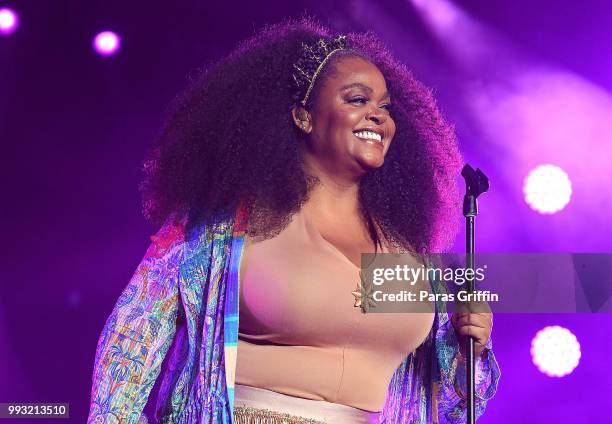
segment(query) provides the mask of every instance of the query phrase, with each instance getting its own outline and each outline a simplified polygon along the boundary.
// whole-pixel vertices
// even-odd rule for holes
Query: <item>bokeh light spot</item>
[[[525,179],[523,189],[526,203],[533,209],[543,214],[553,214],[563,209],[569,203],[572,192],[571,182],[566,172],[556,165],[548,164],[541,165],[532,170]]]
[[[104,31],[97,34],[93,41],[93,46],[95,50],[99,55],[106,56],[112,56],[118,53],[121,45],[121,40],[119,36],[115,33],[111,31]]]
[[[534,365],[543,373],[551,377],[562,377],[571,373],[578,366],[581,356],[580,344],[574,334],[567,329],[559,326],[548,326],[539,331],[533,339],[531,346],[531,354]]]
[[[14,10],[7,8],[0,8],[0,34],[7,35],[11,34],[16,31],[19,24],[19,19],[17,14]]]

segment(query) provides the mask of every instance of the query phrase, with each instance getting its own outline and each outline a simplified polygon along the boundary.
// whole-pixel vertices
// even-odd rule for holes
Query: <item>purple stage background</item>
[[[492,252],[612,252],[612,54],[612,3],[604,1],[539,0],[459,1],[421,0],[322,2],[318,1],[212,2],[190,0],[182,2],[49,1],[0,1],[0,7],[10,7],[20,14],[20,26],[14,34],[0,37],[0,138],[3,148],[2,166],[4,239],[0,280],[0,402],[70,402],[72,422],[86,421],[95,348],[99,333],[114,303],[144,254],[154,229],[142,217],[138,187],[141,158],[159,130],[167,107],[196,69],[226,54],[235,44],[265,24],[310,13],[340,32],[375,30],[422,80],[433,88],[445,115],[455,124],[466,161],[485,170],[492,181],[492,191],[481,198],[476,248]],[[607,404],[612,388],[607,372],[612,343],[610,339],[610,314],[520,315],[497,314],[495,318],[494,347],[503,373],[498,392],[479,423],[541,422],[574,423],[609,422]],[[535,333],[546,325],[561,325],[573,331],[581,345],[582,360],[573,373],[563,378],[551,378],[538,371],[531,361],[530,344]],[[535,213],[523,200],[523,180],[532,167],[551,162],[563,168],[571,177],[573,192],[570,204],[556,215]],[[114,57],[99,57],[90,46],[95,33],[109,28],[122,36],[122,50]]]

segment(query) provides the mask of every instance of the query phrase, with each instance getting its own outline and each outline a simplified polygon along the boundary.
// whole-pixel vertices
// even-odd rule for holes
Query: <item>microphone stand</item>
[[[463,208],[463,214],[466,219],[466,265],[467,269],[474,269],[475,265],[474,257],[475,241],[475,218],[478,214],[477,197],[489,189],[489,180],[480,169],[474,170],[468,163],[462,169],[461,174],[465,180],[466,186],[466,193],[464,197]],[[474,338],[469,337],[467,341],[467,362],[466,366],[467,396],[467,424],[474,424],[476,419],[475,412],[475,371]],[[474,279],[471,274],[466,283],[468,293],[472,293],[475,289],[474,284]]]

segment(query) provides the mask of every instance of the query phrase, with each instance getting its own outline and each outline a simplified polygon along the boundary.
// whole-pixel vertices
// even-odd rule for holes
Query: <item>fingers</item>
[[[460,336],[471,337],[475,338],[475,342],[483,346],[485,345],[490,333],[488,329],[471,325],[464,325],[466,326],[459,327],[456,331]]]
[[[465,326],[469,325],[482,328],[492,328],[492,315],[484,313],[459,313],[457,314],[453,314],[453,320],[454,324],[458,327]]]
[[[491,309],[488,303],[483,301],[471,301],[469,302],[456,302],[455,307],[455,312],[467,313],[471,312],[472,313],[492,313]]]
[[[492,331],[493,319],[491,313],[458,312],[456,310],[451,317],[451,322],[458,336],[463,339],[470,337],[474,338],[477,349],[477,352],[482,351],[490,336]]]

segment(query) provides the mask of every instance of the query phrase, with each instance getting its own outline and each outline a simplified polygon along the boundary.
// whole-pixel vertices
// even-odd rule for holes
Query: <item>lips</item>
[[[353,131],[354,135],[361,140],[366,142],[366,143],[375,145],[383,147],[384,132],[377,128],[362,128],[357,130]]]

